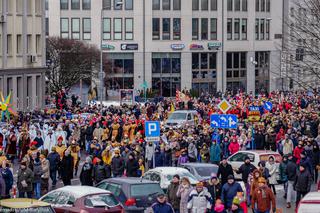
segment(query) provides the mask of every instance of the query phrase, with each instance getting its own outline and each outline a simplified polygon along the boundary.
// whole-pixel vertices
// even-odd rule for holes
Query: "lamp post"
[[[98,93],[100,97],[100,103],[101,107],[104,105],[102,105],[104,90],[104,83],[103,81],[105,74],[103,71],[103,48],[102,50],[103,42],[103,12],[106,8],[102,6],[100,15],[101,15],[100,19],[101,23],[100,32],[100,63],[99,80],[100,82],[99,87],[99,91]],[[123,3],[124,2],[120,1],[115,4],[116,5],[111,6],[111,8],[117,7],[123,5]],[[103,6],[103,1],[102,4]]]

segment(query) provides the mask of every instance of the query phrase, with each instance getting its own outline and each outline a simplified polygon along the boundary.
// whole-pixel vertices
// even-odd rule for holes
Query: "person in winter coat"
[[[227,184],[228,178],[229,175],[234,175],[232,167],[227,161],[227,159],[225,156],[219,166],[217,174],[217,177],[221,179],[221,183],[222,187],[226,182]]]
[[[180,206],[179,204],[180,213],[188,213],[188,209],[187,207],[189,196],[192,190],[192,187],[190,182],[188,178],[187,177],[183,177],[177,191],[177,197],[180,198]]]
[[[285,172],[286,175],[288,179],[287,197],[286,199],[287,203],[287,208],[291,208],[291,205],[292,195],[294,195],[294,183],[296,179],[297,171],[297,167],[296,163],[295,163],[292,155],[290,153],[288,156],[288,161],[287,166]]]
[[[155,154],[154,152],[155,158],[155,167],[159,167],[164,166],[164,157],[165,157],[163,152],[161,152],[159,147],[156,147],[155,150]],[[153,160],[152,163],[153,165]]]
[[[229,151],[229,147],[230,143],[228,137],[226,136],[223,140],[221,144],[220,143],[222,155],[224,157],[229,157],[230,153]]]
[[[189,162],[196,162],[197,160],[197,149],[193,141],[191,140],[189,140],[188,150],[188,154]]]
[[[187,207],[190,212],[193,213],[197,213],[210,212],[211,206],[211,196],[207,189],[208,188],[205,188],[202,182],[200,182],[196,184],[196,188],[192,190],[189,196]]]
[[[2,164],[2,171],[1,169],[2,176],[3,180],[4,178],[5,186],[5,193],[3,197],[1,198],[10,198],[10,190],[12,189],[14,178],[13,180],[13,175],[9,167],[9,164],[5,161],[3,161]]]
[[[222,186],[221,199],[222,201],[225,205],[225,209],[229,209],[230,210],[232,206],[232,202],[234,197],[236,196],[238,192],[243,192],[241,185],[239,183],[235,182],[234,176],[233,175],[229,175],[228,178],[228,182]]]
[[[145,153],[146,151],[145,157],[147,169],[153,168],[152,167],[152,162],[154,151],[155,147],[154,149],[155,144],[152,142],[148,142],[148,144],[146,144],[145,149],[146,150]]]
[[[297,173],[295,181],[293,186],[295,191],[297,192],[296,203],[296,207],[297,207],[301,199],[302,198],[308,193],[310,192],[312,181],[312,176],[307,168],[307,165],[305,164],[300,164],[299,169],[299,170]]]
[[[301,156],[300,163],[301,164],[305,164],[307,166],[307,170],[308,169],[310,174],[313,175],[313,171],[314,171],[312,163],[312,160],[308,157],[306,152],[304,150],[302,153],[301,151],[300,158]]]
[[[165,195],[163,193],[159,193],[157,196],[157,201],[151,206],[152,212],[153,213],[175,213],[170,203],[167,202],[166,199]]]
[[[210,148],[210,162],[217,165],[220,163],[221,159],[221,150],[219,145],[217,144],[216,140],[214,140],[211,145]]]
[[[119,149],[115,149],[114,152],[114,157],[112,159],[111,164],[111,168],[113,176],[114,177],[121,177],[123,175],[125,164],[123,159],[120,155],[120,151]]]
[[[17,186],[19,193],[19,198],[25,198],[25,194],[27,194],[27,198],[32,198],[33,186],[33,174],[32,170],[27,167],[27,163],[24,161],[23,160],[20,164],[20,168],[18,172],[17,181]]]
[[[210,158],[210,155],[209,150],[207,144],[204,143],[202,146],[201,150],[200,151],[201,162],[206,163],[208,163]]]
[[[40,157],[41,164],[43,175],[42,173],[41,180],[41,195],[48,193],[49,187],[49,170],[50,164],[48,160],[46,159],[45,155],[41,154]]]
[[[283,155],[285,155],[292,154],[294,149],[294,145],[291,139],[290,139],[288,134],[286,134],[285,137],[285,139],[281,141]]]
[[[48,158],[49,163],[50,167],[49,166],[50,173],[50,177],[52,181],[52,187],[54,188],[56,185],[57,178],[56,177],[58,169],[59,171],[60,161],[60,156],[56,151],[56,147],[52,147],[52,151],[49,154],[47,158]]]
[[[92,160],[90,156],[88,156],[87,158],[86,156],[85,162],[81,170],[80,175],[80,179],[81,185],[93,186],[93,176],[92,178],[93,173],[93,169]]]
[[[128,161],[126,163],[126,176],[129,177],[138,177],[138,173],[139,165],[138,161],[136,160],[134,154],[132,153],[130,153],[128,159]]]
[[[258,181],[261,176],[262,178],[262,174],[260,170],[258,169],[257,169],[253,171],[253,179],[251,184],[250,193],[251,198],[253,194],[253,193],[255,190],[255,189],[259,187]]]
[[[316,143],[314,143],[313,148],[312,158],[313,162],[314,174],[314,180],[316,184],[318,181],[318,168],[320,168],[320,154],[319,145]]]
[[[69,150],[65,150],[63,160],[62,158],[61,164],[60,171],[63,183],[64,183],[64,186],[69,185],[71,185],[71,179],[73,178],[73,174],[74,162],[73,158]]]
[[[99,158],[95,158],[96,162],[96,165],[94,165],[93,170],[93,179],[95,183],[96,184],[97,184],[105,179],[110,178],[111,176],[111,172],[110,167],[109,165],[105,165],[101,159]]]
[[[209,193],[210,193],[212,200],[212,204],[213,204],[217,201],[216,200],[221,198],[221,191],[222,187],[217,177],[216,176],[212,176],[208,183],[207,188]],[[213,205],[212,206],[210,213],[211,211],[212,213],[215,211],[213,211],[215,206]]]
[[[297,147],[295,147],[294,151],[293,156],[295,159],[297,164],[299,164],[301,159],[301,154],[303,151],[303,143],[304,142],[300,141]]]
[[[283,184],[285,193],[284,198],[288,197],[287,196],[288,182],[288,177],[286,173],[285,172],[287,167],[288,161],[288,157],[289,156],[285,155],[284,154],[283,159],[279,166],[279,171],[280,179]]]
[[[34,159],[33,170],[33,175],[34,177],[33,182],[35,198],[38,199],[40,198],[41,194],[41,177],[43,173],[39,155]]]
[[[253,209],[253,212],[263,213],[270,212],[272,206],[272,211],[275,212],[276,212],[276,206],[275,197],[270,188],[266,185],[266,181],[265,178],[261,177],[260,177],[258,181],[259,182],[259,186],[253,193],[251,201]]]
[[[168,185],[167,194],[167,200],[172,206],[174,210],[174,212],[179,212],[180,204],[180,199],[177,195],[177,191],[178,192],[180,178],[179,175],[174,175],[172,180],[169,186]]]
[[[237,174],[242,174],[242,181],[245,183],[247,183],[249,175],[250,174],[257,168],[252,164],[251,165],[250,158],[247,156],[246,155],[244,162],[245,163],[241,165],[236,171]]]
[[[229,146],[229,148],[228,148],[231,155],[239,151],[240,147],[240,146],[236,138],[233,138]]]
[[[263,177],[267,180],[270,176],[269,170],[270,169],[266,168],[266,162],[264,161],[260,161],[258,164],[259,168],[258,169],[261,173],[262,177]]]
[[[270,156],[268,162],[266,163],[266,167],[269,171],[269,175],[270,175],[268,178],[268,182],[270,187],[273,191],[274,195],[276,195],[275,185],[277,184],[277,167],[275,163],[274,157],[272,156]]]
[[[184,148],[183,150],[182,148],[181,153],[178,159],[178,165],[180,165],[184,163],[188,163],[189,161],[188,154],[187,156],[187,152]]]

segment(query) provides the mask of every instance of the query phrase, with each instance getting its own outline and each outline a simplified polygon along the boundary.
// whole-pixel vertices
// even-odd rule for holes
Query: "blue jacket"
[[[234,182],[234,183],[230,185],[229,183],[224,184],[222,188],[221,199],[224,204],[225,204],[225,208],[229,209],[232,205],[233,200],[234,198],[237,194],[237,192],[243,192],[242,188],[240,184],[236,182]]]
[[[217,144],[212,144],[210,148],[210,160],[212,163],[215,162],[220,162],[221,160],[221,150],[219,145]]]
[[[311,175],[312,173],[313,175],[313,168],[312,161],[309,157],[305,157],[305,158],[300,160],[300,165],[303,164],[305,164]]]
[[[157,203],[154,203],[151,207],[153,211],[153,213],[174,213],[174,211],[171,205],[168,203],[167,202],[163,203],[155,202]]]
[[[164,163],[165,157],[163,152],[155,152],[155,167],[159,167],[164,166]]]

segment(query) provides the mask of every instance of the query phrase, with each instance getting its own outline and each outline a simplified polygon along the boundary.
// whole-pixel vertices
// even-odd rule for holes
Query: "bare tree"
[[[292,84],[296,84],[298,88],[311,89],[317,87],[320,79],[320,53],[319,49],[320,45],[320,0],[290,0],[291,4],[284,22],[284,41],[282,53],[283,57],[283,63],[285,63],[286,77],[290,80],[289,87],[292,87]]]
[[[49,81],[49,86],[52,92],[56,92],[64,88],[68,89],[77,83],[81,80],[90,80],[92,77],[94,68],[99,62],[99,50],[94,46],[78,40],[64,39],[56,37],[51,37],[47,39],[47,51],[48,67],[46,75]]]

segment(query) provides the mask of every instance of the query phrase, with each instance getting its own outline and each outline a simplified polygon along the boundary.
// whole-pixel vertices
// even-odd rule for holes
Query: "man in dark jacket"
[[[10,190],[12,189],[13,181],[14,181],[12,172],[11,171],[9,166],[6,161],[3,161],[2,166],[2,171],[1,169],[2,176],[4,180],[5,184],[5,196],[2,198],[10,198]]]
[[[293,186],[296,178],[297,170],[297,166],[295,162],[294,161],[292,154],[288,154],[288,162],[285,169],[285,174],[288,180],[287,193],[287,208],[291,208],[291,204],[292,196],[294,192]]]
[[[71,185],[71,179],[73,178],[74,160],[69,150],[66,150],[62,159],[61,164],[61,168],[60,166],[62,180],[64,184],[64,186],[69,185]]]
[[[306,167],[306,169],[308,169],[310,174],[313,174],[313,170],[312,161],[307,155],[307,153],[308,152],[304,151],[300,154],[301,157],[300,164],[304,164]]]
[[[56,179],[56,175],[59,167],[60,161],[60,156],[56,151],[56,147],[52,147],[51,151],[48,156],[47,158],[49,161],[50,167],[49,172],[50,170],[50,177],[52,181],[52,187],[54,188],[56,185],[57,180]]]
[[[169,186],[168,185],[167,195],[168,201],[172,206],[175,212],[179,212],[180,204],[180,199],[178,198],[177,193],[179,186],[180,176],[178,175],[174,175],[172,180]]]
[[[28,168],[26,162],[24,161],[22,161],[18,172],[17,181],[17,186],[19,193],[19,198],[24,198],[26,192],[28,198],[32,198],[33,184],[33,174],[32,170]]]
[[[138,177],[137,173],[139,168],[139,166],[138,162],[135,158],[134,154],[132,153],[130,153],[128,159],[127,163],[126,164],[126,176],[129,177]]]
[[[252,163],[251,165],[250,159],[247,155],[245,158],[244,164],[241,165],[239,169],[236,170],[237,174],[242,174],[242,181],[246,184],[248,180],[249,174],[253,172],[256,168]]]
[[[93,186],[93,178],[92,176],[93,172],[93,168],[92,161],[90,156],[89,155],[86,159],[81,171],[80,175],[80,179],[81,185]]]
[[[93,177],[95,184],[97,184],[103,180],[111,177],[111,171],[109,166],[104,164],[104,163],[100,158],[96,158],[96,164],[93,169]]]
[[[232,202],[234,198],[237,194],[237,192],[243,192],[243,191],[240,184],[236,182],[233,175],[229,175],[228,177],[228,181],[227,183],[223,185],[221,195],[221,199],[222,201],[225,205],[225,209],[229,209],[230,210],[232,206]]]
[[[166,200],[165,195],[163,193],[159,193],[157,197],[157,202],[155,203],[151,206],[153,213],[174,213],[174,211],[171,205],[172,204],[169,204]]]
[[[234,175],[233,170],[231,165],[227,163],[227,159],[225,156],[219,166],[217,174],[218,179],[219,178],[221,174],[221,183],[222,187],[226,182],[227,184],[228,176],[230,175]]]
[[[120,155],[120,151],[119,149],[115,149],[115,153],[113,158],[112,159],[111,164],[111,168],[113,176],[114,177],[121,177],[123,175],[124,169],[124,161],[122,157]]]
[[[306,164],[300,164],[299,169],[299,170],[297,173],[296,178],[294,184],[294,189],[297,193],[296,203],[296,207],[298,206],[300,199],[310,192],[312,181],[312,176],[308,170]]]

